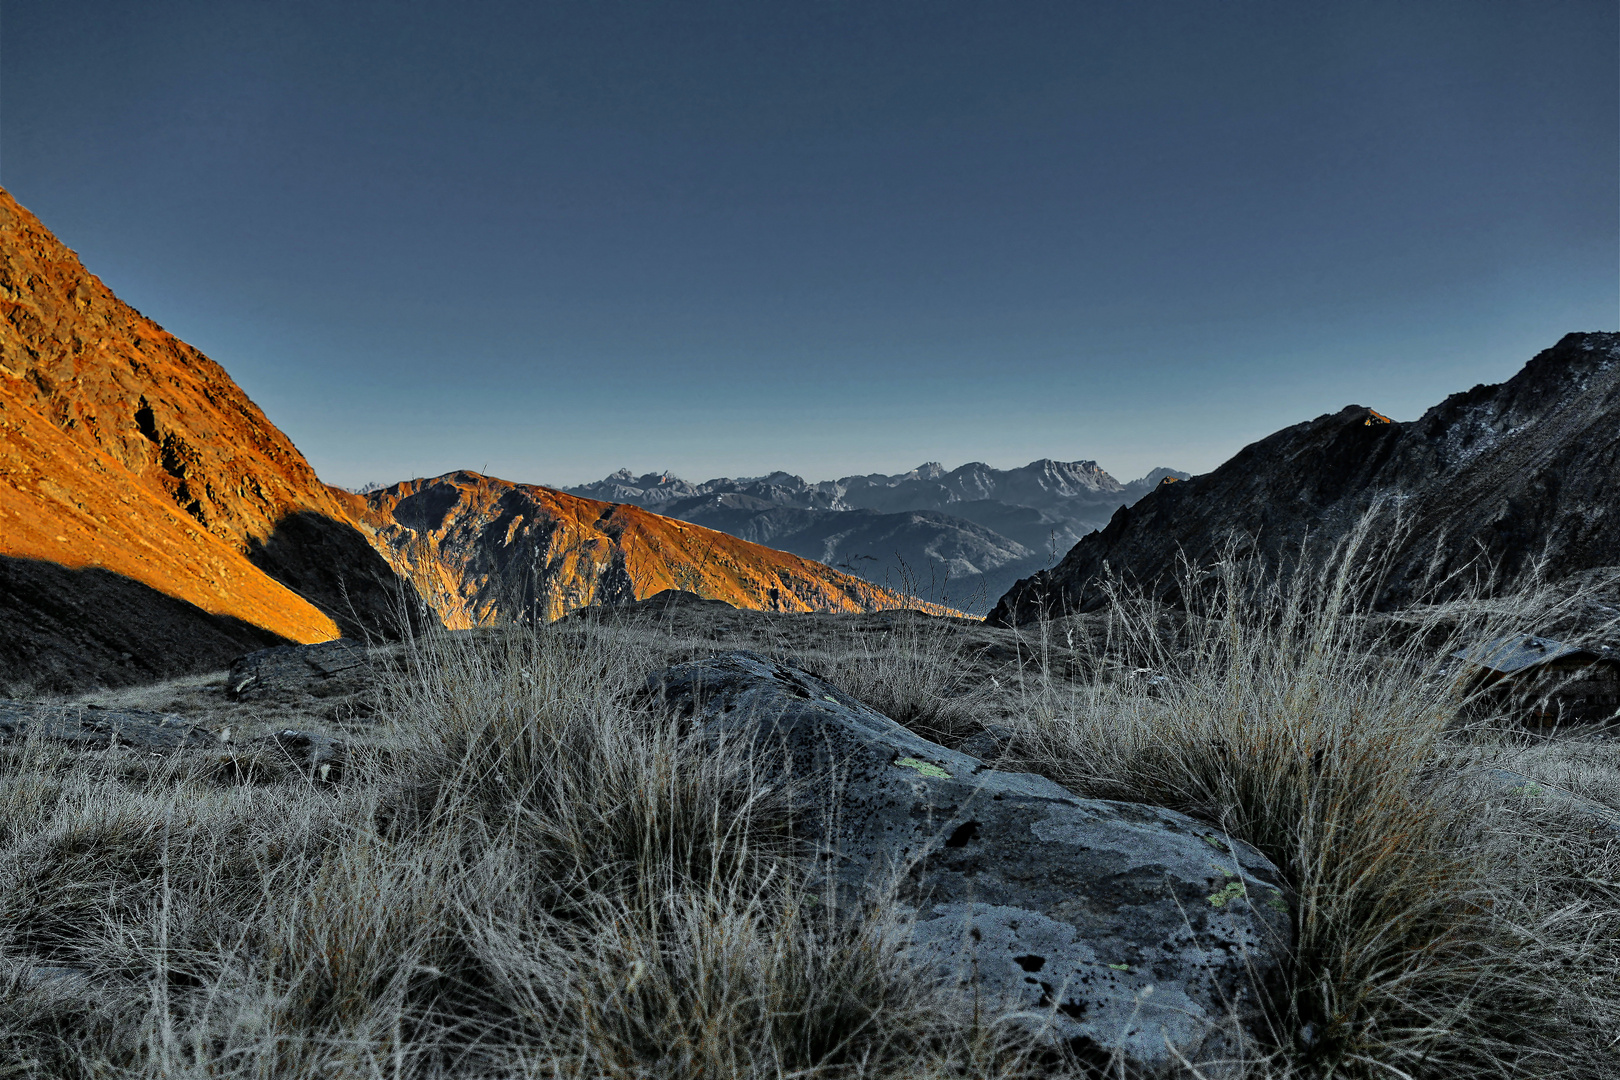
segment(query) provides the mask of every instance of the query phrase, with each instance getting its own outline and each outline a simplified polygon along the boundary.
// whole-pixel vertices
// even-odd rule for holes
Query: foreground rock
[[[649,683],[671,707],[693,716],[712,732],[751,740],[803,782],[797,827],[824,852],[833,884],[848,897],[883,903],[891,886],[912,928],[912,956],[959,983],[976,1009],[1026,1025],[1048,1044],[1066,1046],[1097,1067],[1143,1076],[1181,1076],[1185,1062],[1217,1066],[1239,1056],[1242,1028],[1254,1025],[1265,988],[1278,977],[1291,940],[1291,924],[1278,870],[1258,852],[1185,815],[1150,806],[1082,799],[1039,775],[996,772],[979,760],[925,740],[817,678],[748,652],[736,652],[655,673]]]
[[[21,743],[29,738],[42,739],[81,751],[125,749],[159,755],[183,751],[217,751],[215,775],[231,781],[258,783],[273,781],[292,773],[323,784],[341,781],[348,756],[348,745],[322,732],[285,729],[247,740],[232,740],[229,727],[217,735],[183,716],[132,709],[107,709],[92,705],[35,703],[0,700],[0,746]]]

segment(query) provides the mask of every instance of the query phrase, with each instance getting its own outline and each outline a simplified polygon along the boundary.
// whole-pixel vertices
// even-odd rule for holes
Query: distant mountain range
[[[35,218],[0,189],[0,695],[21,686],[43,692],[132,683],[217,668],[254,647],[396,631],[403,617],[463,627],[511,617],[552,617],[585,605],[634,602],[675,587],[743,606],[787,612],[876,610],[908,602],[883,585],[909,587],[959,609],[984,610],[1004,625],[1096,606],[1105,569],[1165,594],[1178,556],[1208,562],[1235,533],[1271,554],[1340,539],[1371,505],[1398,507],[1402,520],[1381,601],[1407,603],[1427,574],[1458,569],[1485,555],[1509,586],[1537,566],[1554,578],[1620,564],[1620,333],[1569,334],[1508,381],[1454,395],[1408,424],[1357,405],[1274,433],[1198,478],[1164,469],[1122,484],[1092,462],[1039,461],[1006,471],[975,463],[810,483],[790,473],[692,484],[667,474],[619,474],[565,492],[461,471],[357,495],[322,483],[297,449],[217,364],[120,301]]]
[[[949,471],[934,461],[902,474],[868,474],[812,483],[785,471],[752,478],[720,478],[694,484],[667,473],[634,474],[623,469],[600,481],[563,490],[600,501],[631,504],[848,570],[880,584],[914,589],[925,597],[969,611],[983,611],[1016,580],[1051,565],[1082,536],[1104,525],[1118,508],[1136,501],[1167,477],[1184,478],[1189,474],[1162,468],[1129,483],[1121,483],[1092,461],[1062,462],[1046,459],[1004,471],[976,461]]]
[[[1161,488],[1113,516],[1106,528],[1081,540],[1057,566],[1020,581],[998,602],[989,619],[1000,624],[1028,623],[1041,615],[1090,610],[1105,602],[1100,585],[1107,573],[1118,574],[1168,599],[1174,596],[1172,572],[1181,555],[1200,565],[1214,561],[1233,535],[1243,548],[1276,558],[1306,545],[1319,551],[1337,542],[1376,504],[1388,512],[1376,538],[1393,549],[1377,600],[1386,607],[1408,604],[1435,578],[1494,566],[1499,587],[1510,588],[1536,571],[1553,580],[1620,565],[1620,333],[1575,333],[1536,355],[1511,380],[1454,394],[1412,422],[1398,422],[1358,404],[1279,431],[1243,449],[1211,473]]]

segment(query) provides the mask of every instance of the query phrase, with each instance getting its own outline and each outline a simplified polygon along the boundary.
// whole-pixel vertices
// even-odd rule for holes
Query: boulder
[[[233,700],[256,700],[309,693],[323,696],[352,691],[369,682],[369,653],[366,647],[348,639],[341,638],[317,644],[280,646],[256,651],[238,657],[231,663],[226,685],[227,697]]]
[[[648,684],[672,709],[690,716],[716,737],[747,739],[796,781],[795,833],[814,847],[841,904],[897,903],[911,931],[908,949],[914,961],[963,987],[964,1009],[1025,1027],[1045,1046],[1062,1046],[1111,1075],[1182,1076],[1188,1061],[1214,1076],[1240,1055],[1243,1029],[1256,1026],[1264,997],[1280,976],[1291,944],[1292,924],[1281,874],[1259,851],[1185,815],[1158,807],[1080,798],[1043,776],[992,771],[978,758],[931,743],[816,677],[749,652],[734,652],[656,672]]]
[[[578,620],[598,620],[661,614],[677,609],[705,609],[716,612],[737,611],[737,606],[723,600],[707,598],[690,591],[670,588],[638,601],[628,601],[616,604],[597,604],[575,610],[567,617]]]

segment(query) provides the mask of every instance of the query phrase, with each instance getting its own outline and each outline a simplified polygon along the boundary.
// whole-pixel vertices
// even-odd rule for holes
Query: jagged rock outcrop
[[[409,481],[367,494],[367,521],[391,561],[429,600],[438,616],[453,628],[483,625],[501,618],[555,618],[581,607],[630,603],[673,588],[741,607],[777,611],[864,611],[907,606],[900,596],[801,557],[625,505],[608,504],[537,486],[517,484],[462,470],[437,478]]]
[[[29,212],[0,190],[0,574],[11,586],[0,592],[0,683],[60,690],[165,677],[225,663],[238,652],[275,641],[320,641],[359,627],[385,631],[396,610],[398,581],[355,520],[356,498],[322,484],[301,454],[217,364],[123,303]],[[139,612],[149,607],[160,632],[147,636]]]
[[[1553,579],[1620,561],[1620,333],[1576,333],[1537,355],[1513,379],[1453,395],[1413,422],[1395,422],[1359,404],[1283,430],[1247,447],[1212,473],[1162,487],[1114,515],[1107,527],[1082,539],[1057,566],[1016,584],[989,615],[993,623],[1012,626],[1051,613],[1093,610],[1103,602],[1098,584],[1109,571],[1168,596],[1176,559],[1183,553],[1196,564],[1212,562],[1234,534],[1272,558],[1296,550],[1306,535],[1320,549],[1344,537],[1374,504],[1386,507],[1383,537],[1392,547],[1392,572],[1380,588],[1379,603],[1395,606],[1416,597],[1430,580],[1475,563],[1497,567],[1499,586],[1511,586],[1539,562]]]
[[[1149,806],[1079,798],[1044,777],[994,771],[972,757],[928,741],[815,677],[745,651],[676,666],[649,678],[649,686],[670,706],[720,735],[748,740],[797,783],[796,829],[847,903],[887,902],[885,887],[899,881],[898,901],[911,924],[909,950],[915,962],[963,985],[965,1008],[976,1008],[981,1022],[1016,1013],[1049,1044],[1064,1044],[1107,1075],[1182,1076],[1184,1062],[1207,1066],[1235,1056],[1238,1027],[1256,1021],[1267,982],[1278,977],[1291,944],[1291,922],[1280,873],[1260,852],[1180,813]]]

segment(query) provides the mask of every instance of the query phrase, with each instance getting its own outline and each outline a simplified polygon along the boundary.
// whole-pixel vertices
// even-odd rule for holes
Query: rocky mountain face
[[[636,505],[846,569],[872,581],[914,588],[931,598],[965,610],[982,611],[1014,581],[1044,567],[1086,533],[1103,525],[1114,510],[1146,494],[1166,475],[1187,476],[1165,468],[1123,485],[1092,461],[1064,462],[1043,459],[1018,469],[998,470],[978,461],[948,471],[935,461],[898,475],[872,474],[811,483],[786,472],[742,479],[721,478],[695,484],[663,472],[637,476],[624,469],[601,481],[565,490],[590,498]]]
[[[383,628],[393,616],[395,576],[354,519],[356,499],[321,483],[300,453],[217,364],[123,303],[29,212],[0,190],[0,681],[50,688],[140,681],[224,663],[248,646],[324,640],[361,625]]]
[[[1306,536],[1317,549],[1340,541],[1373,506],[1381,507],[1377,538],[1391,549],[1392,568],[1378,599],[1387,606],[1409,601],[1438,576],[1494,564],[1501,586],[1510,587],[1540,565],[1554,579],[1620,562],[1620,333],[1576,333],[1537,355],[1510,380],[1452,395],[1413,422],[1395,422],[1359,404],[1280,431],[1245,448],[1212,473],[1162,487],[1115,515],[1105,528],[1082,539],[1057,566],[1020,581],[1001,599],[989,618],[1002,626],[1028,622],[1047,612],[1094,610],[1101,602],[1098,585],[1106,569],[1166,594],[1178,554],[1206,564],[1236,535],[1241,545],[1272,557],[1297,549]]]
[[[858,578],[801,557],[622,504],[608,504],[537,486],[516,484],[465,470],[430,479],[409,481],[367,494],[365,520],[392,564],[427,597],[436,614],[452,629],[482,625],[500,618],[555,618],[586,605],[630,603],[672,588],[746,608],[787,612],[876,610],[903,606],[901,598]]]

